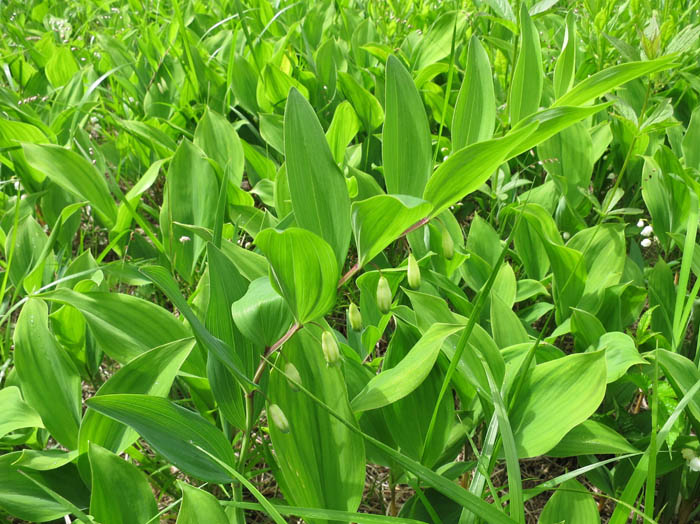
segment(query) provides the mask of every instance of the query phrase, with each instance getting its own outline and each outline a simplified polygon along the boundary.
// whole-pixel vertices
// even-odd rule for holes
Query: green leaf
[[[204,522],[214,524],[229,524],[229,519],[217,499],[211,494],[205,491],[192,486],[182,481],[178,481],[178,485],[182,491],[182,501],[176,524],[198,524]]]
[[[409,352],[397,365],[375,376],[352,401],[352,408],[354,412],[371,410],[385,406],[402,398],[414,391],[425,379],[432,369],[440,352],[440,348],[447,337],[464,328],[460,325],[446,324],[433,324],[423,335],[413,348]]]
[[[69,47],[65,46],[56,47],[50,57],[45,66],[45,71],[46,77],[54,88],[59,88],[68,83],[71,79],[79,70],[78,65]]]
[[[680,397],[685,396],[690,389],[700,380],[700,372],[691,360],[678,354],[666,350],[658,349],[655,354],[664,373],[676,393]],[[695,427],[700,427],[700,392],[698,392],[688,401],[688,413],[691,419],[695,421]]]
[[[270,264],[270,279],[273,286],[287,302],[297,321],[302,323],[319,318],[328,312],[336,302],[336,287],[338,279],[338,267],[331,247],[320,237],[311,232],[298,228],[290,228],[284,231],[269,229],[263,231],[254,239],[257,245],[267,258]]]
[[[238,380],[242,387],[248,391],[255,387],[253,383],[247,375],[239,354],[226,343],[209,332],[196,315],[181,293],[177,284],[165,268],[158,266],[143,266],[140,271],[157,285],[187,320],[191,327],[199,344],[208,352],[213,353],[221,362],[225,364]]]
[[[598,339],[596,350],[605,350],[606,363],[607,367],[607,382],[610,383],[622,378],[630,367],[634,365],[642,365],[647,363],[640,355],[634,341],[629,335],[619,332],[609,332],[604,334]]]
[[[386,110],[382,140],[382,156],[387,193],[421,196],[432,170],[432,150],[429,126],[422,100],[410,74],[396,57],[392,55],[387,59],[386,72],[386,91],[385,100]]]
[[[378,99],[359,84],[350,74],[338,71],[338,78],[343,92],[348,99],[354,109],[365,127],[365,132],[370,133],[380,126],[384,120],[384,111]]]
[[[191,332],[169,312],[153,303],[131,295],[93,291],[80,294],[69,289],[58,289],[43,296],[46,300],[73,306],[83,314],[99,346],[111,357],[121,363],[125,363],[153,348],[175,340],[191,337]]]
[[[342,101],[336,108],[330,125],[326,134],[326,137],[334,159],[337,164],[342,164],[344,159],[346,149],[359,130],[360,123],[357,115],[355,111],[348,101]]]
[[[80,424],[81,382],[79,374],[66,352],[59,345],[48,326],[48,307],[42,299],[30,298],[23,307],[15,327],[14,340],[15,347],[14,356],[15,368],[22,384],[22,390],[28,404],[39,413],[46,427],[55,439],[69,449],[75,449],[77,445],[78,428]]]
[[[683,137],[682,146],[683,153],[685,164],[686,166],[700,170],[700,151],[696,144],[700,143],[700,105],[694,109],[687,129]]]
[[[90,504],[90,514],[102,524],[119,524],[129,522],[146,522],[155,516],[158,511],[153,492],[146,476],[133,465],[110,451],[90,442],[89,457],[92,473],[92,488]]]
[[[436,216],[484,184],[498,167],[510,157],[512,152],[537,129],[538,124],[533,123],[525,127],[512,131],[503,137],[473,144],[449,156],[448,160],[441,164],[429,180],[422,197],[433,205],[431,216]]]
[[[18,429],[35,427],[40,428],[45,426],[42,420],[38,413],[28,404],[22,398],[19,388],[12,386],[7,386],[0,390],[0,410],[3,414],[3,418],[0,421],[0,438]]]
[[[511,411],[510,418],[520,458],[532,457],[548,452],[573,428],[584,421],[594,413],[603,399],[606,387],[606,367],[604,351],[570,355],[537,365],[525,381]]]
[[[496,115],[496,104],[491,67],[487,53],[477,36],[472,35],[469,44],[465,74],[455,105],[451,128],[452,136],[452,150],[456,151],[468,145],[490,139],[493,134]]]
[[[623,454],[639,452],[624,437],[610,427],[593,420],[586,420],[567,433],[563,438],[547,455],[557,457],[567,457],[580,455],[609,454]]]
[[[249,340],[259,342],[269,347],[282,337],[292,324],[293,317],[288,306],[283,297],[276,292],[271,283],[269,277],[262,277],[251,282],[244,296],[234,302],[231,308],[233,319],[237,327]]]
[[[363,439],[299,392],[290,387],[289,379],[281,371],[282,363],[291,362],[297,369],[301,378],[301,384],[328,405],[333,412],[353,426],[357,425],[350,408],[343,373],[340,366],[328,367],[321,351],[321,328],[314,325],[297,332],[285,345],[284,351],[270,375],[269,390],[269,402],[278,404],[289,421],[289,431],[284,433],[274,424],[270,424],[270,433],[281,473],[277,478],[287,498],[296,506],[348,511],[356,511],[361,501],[365,476],[365,452]],[[315,523],[325,522],[321,519],[309,519]]]
[[[642,76],[673,67],[674,56],[667,56],[656,59],[638,62],[630,62],[610,67],[587,78],[579,83],[555,101],[552,107],[571,106],[583,105],[607,93],[611,90],[619,86]]]
[[[119,393],[124,394],[143,394],[163,397],[167,395],[181,366],[194,347],[195,342],[192,337],[162,345],[140,355],[122,367],[103,384],[95,394],[95,398]],[[78,448],[81,454],[88,451],[91,442],[118,454],[122,452],[138,439],[138,435],[133,430],[114,420],[93,410],[87,410],[81,424],[78,439]],[[78,462],[84,478],[88,478],[87,464]]]
[[[284,127],[286,163],[288,180],[295,217],[298,225],[318,235],[330,245],[335,256],[337,268],[341,268],[345,260],[351,235],[350,218],[350,201],[345,180],[333,158],[321,126],[311,105],[297,90],[291,89],[286,107]]]
[[[199,446],[230,466],[235,465],[235,456],[231,446],[223,433],[196,413],[181,407],[164,398],[132,394],[115,394],[94,397],[86,401],[89,407],[135,429],[155,450],[184,472],[207,482],[228,483],[233,480],[226,470],[204,453],[197,450],[195,446]]]
[[[418,520],[374,514],[349,512],[329,509],[311,508],[273,504],[276,509],[283,515],[300,517],[306,520],[323,520],[361,524],[422,524],[423,522]],[[239,508],[257,511],[265,511],[261,504],[246,502],[226,501],[224,504]]]
[[[110,193],[105,179],[88,160],[74,152],[57,145],[24,143],[22,145],[27,161],[31,167],[43,173],[52,181],[67,191],[80,199],[89,201],[99,218],[110,229],[115,224],[117,216],[117,207]]]
[[[539,524],[557,524],[564,522],[567,524],[591,524],[600,523],[600,517],[597,504],[592,494],[574,478],[565,482],[556,490],[543,509],[539,520]]]
[[[543,87],[544,72],[538,31],[528,12],[527,5],[522,2],[520,16],[520,48],[514,69],[511,87],[508,100],[508,106],[511,125],[514,125],[523,119],[538,111]]]
[[[429,203],[414,197],[402,195],[378,195],[352,204],[352,227],[359,256],[358,265],[362,267],[398,238],[409,228],[417,223],[427,215],[431,208]]]
[[[212,111],[207,107],[195,131],[194,138],[194,144],[200,148],[210,158],[216,161],[222,170],[230,169],[229,182],[235,186],[240,186],[242,180],[245,160],[242,144],[232,124],[223,116]]]
[[[34,481],[76,501],[80,498],[80,506],[86,507],[88,500],[85,494],[87,490],[80,481],[76,470],[71,464],[55,470],[43,472],[30,471],[25,475],[21,474],[13,463],[19,459],[22,453],[18,451],[4,454],[0,457],[0,508],[19,519],[30,522],[41,522],[52,521],[71,513],[71,508],[57,501],[38,485]]]
[[[564,94],[572,87],[575,75],[576,59],[576,49],[577,45],[576,36],[576,21],[574,13],[570,11],[566,18],[566,25],[561,53],[555,65],[553,83],[555,98],[561,97]]]
[[[219,183],[214,169],[205,155],[199,148],[187,140],[183,140],[178,147],[170,163],[163,195],[163,203],[160,214],[160,226],[163,237],[163,245],[175,269],[186,281],[191,282],[194,269],[205,246],[204,240],[197,236],[190,237],[187,230],[179,224],[190,224],[211,229],[213,228],[219,192]]]

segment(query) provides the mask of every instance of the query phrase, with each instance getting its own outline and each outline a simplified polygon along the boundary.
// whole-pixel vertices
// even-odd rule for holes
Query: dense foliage
[[[559,523],[691,522],[700,518],[700,385],[698,201],[700,194],[700,19],[698,0],[539,0],[341,0],[8,1],[0,9],[0,515],[25,521],[229,523],[300,518],[308,522]]]

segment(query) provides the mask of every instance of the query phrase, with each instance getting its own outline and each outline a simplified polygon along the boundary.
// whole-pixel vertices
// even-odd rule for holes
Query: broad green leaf
[[[48,80],[54,88],[59,88],[67,84],[79,69],[78,65],[69,46],[65,46],[56,47],[54,51],[51,55],[45,66],[45,73]]]
[[[178,515],[176,524],[198,524],[204,522],[214,524],[229,524],[229,520],[218,500],[210,493],[192,486],[182,481],[178,481],[178,485],[182,492],[182,501]]]
[[[563,438],[547,455],[557,457],[566,457],[591,454],[623,454],[639,452],[624,437],[613,429],[601,423],[589,419],[580,424],[567,433]]]
[[[420,70],[447,57],[450,53],[453,30],[456,23],[456,34],[461,35],[464,30],[465,24],[465,18],[457,11],[452,11],[439,16],[424,36],[420,38],[413,69]]]
[[[338,72],[338,78],[343,92],[352,105],[363,124],[366,132],[370,133],[380,126],[384,120],[384,111],[378,99],[359,84],[350,74],[342,72]]]
[[[126,199],[131,207],[135,210],[139,203],[141,195],[151,187],[158,177],[161,167],[165,162],[165,158],[154,162],[143,175],[125,195]],[[126,204],[123,202],[118,206],[116,223],[112,230],[112,234],[117,234],[129,228],[133,219],[132,215]]]
[[[248,283],[239,273],[232,262],[210,242],[207,247],[209,290],[209,301],[207,306],[205,326],[214,336],[222,340],[240,357],[243,369],[248,376],[253,376],[262,351],[261,339],[246,339],[234,322],[231,313],[233,303],[245,295]],[[240,428],[245,428],[245,416],[243,391],[224,363],[219,360],[214,353],[209,353],[207,361],[207,377],[218,406],[229,422]]]
[[[100,524],[119,524],[129,522],[148,522],[158,511],[153,492],[146,476],[135,466],[108,450],[103,448],[96,444],[90,442],[89,457],[92,474],[92,487],[90,503],[90,513]]]
[[[544,163],[546,171],[553,177],[557,185],[572,207],[576,207],[585,198],[580,189],[587,190],[590,184],[594,164],[592,138],[588,129],[583,122],[577,122],[540,144],[537,148],[538,157]]]
[[[219,190],[219,183],[214,169],[202,151],[188,140],[183,140],[178,147],[170,163],[167,175],[159,221],[165,250],[177,272],[187,281],[191,282],[196,264],[205,247],[204,241],[198,236],[189,236],[188,231],[179,224],[190,224],[211,229],[213,228]]]
[[[700,380],[700,372],[691,360],[676,353],[665,350],[659,349],[655,353],[663,371],[679,398],[685,396],[690,389]],[[690,400],[688,404],[688,411],[690,416],[695,420],[696,426],[700,424],[700,393],[696,393]]]
[[[267,258],[270,264],[270,280],[274,288],[287,302],[297,321],[302,324],[326,314],[335,304],[338,273],[336,261],[331,248],[322,238],[309,231],[298,228],[290,228],[284,231],[268,229],[260,233],[255,240],[257,245]]]
[[[117,216],[117,207],[110,193],[105,179],[89,161],[72,151],[56,145],[24,143],[22,145],[27,161],[31,167],[43,173],[56,184],[80,199],[89,201],[93,208],[104,225],[110,228],[115,224]]]
[[[94,291],[81,293],[66,289],[58,289],[43,296],[46,300],[72,306],[83,314],[99,346],[111,357],[121,363],[125,363],[153,348],[173,341],[191,336],[191,332],[169,312],[153,303],[132,295]]]
[[[345,381],[341,367],[328,367],[321,351],[321,327],[307,325],[303,330],[295,334],[285,345],[276,367],[271,373],[269,387],[269,402],[278,404],[289,421],[289,431],[283,434],[275,424],[270,423],[270,433],[281,472],[277,477],[287,498],[296,506],[352,511],[356,511],[361,501],[365,475],[365,456],[364,443],[359,435],[320,408],[301,392],[291,388],[289,380],[281,371],[286,361],[294,364],[300,375],[302,385],[325,403],[335,414],[354,427],[357,427],[349,404]],[[326,522],[322,519],[309,519],[313,523]]]
[[[416,389],[430,373],[440,353],[440,348],[447,337],[464,328],[460,325],[446,324],[435,324],[427,330],[416,344],[397,365],[373,377],[365,387],[352,401],[352,409],[356,412],[379,408],[401,399]]]
[[[89,407],[135,429],[155,450],[184,472],[207,482],[228,483],[233,480],[227,472],[218,463],[196,448],[197,445],[233,468],[235,457],[231,446],[223,433],[198,414],[175,404],[164,398],[133,394],[114,394],[93,397],[87,401]]]
[[[657,59],[638,62],[630,62],[613,66],[603,70],[583,80],[555,101],[552,107],[573,106],[582,105],[603,95],[615,88],[630,81],[645,75],[671,68],[676,56],[666,56]]]
[[[255,387],[251,380],[247,375],[240,355],[225,342],[211,334],[195,314],[192,308],[182,295],[176,282],[168,271],[160,266],[143,266],[140,271],[159,287],[173,304],[187,320],[190,325],[199,345],[209,353],[213,353],[233,374],[245,390],[249,391]]]
[[[216,161],[222,170],[230,169],[229,182],[235,186],[240,186],[242,179],[245,160],[242,144],[232,124],[223,116],[212,111],[207,107],[203,116],[196,128],[194,136],[194,143],[209,157]]]
[[[390,434],[403,453],[427,466],[433,466],[441,456],[449,440],[455,417],[454,400],[448,396],[444,396],[442,400],[429,446],[424,445],[434,407],[438,399],[440,388],[444,378],[444,372],[435,365],[422,384],[406,396],[386,406],[376,413],[384,417]],[[400,363],[420,338],[420,332],[416,328],[398,320],[397,326],[391,338],[382,364],[383,370],[387,371]],[[414,416],[407,417],[405,413],[410,413]]]
[[[23,307],[15,327],[14,340],[15,347],[14,356],[15,368],[20,379],[23,393],[28,404],[38,412],[46,427],[55,439],[70,450],[77,448],[78,429],[80,424],[81,382],[79,374],[66,352],[57,342],[48,325],[48,308],[45,302],[31,297]]]
[[[432,170],[432,150],[429,126],[422,100],[410,74],[396,57],[392,55],[387,59],[385,84],[386,88],[385,103],[386,111],[382,139],[382,156],[387,193],[411,195],[416,197],[421,195]]]
[[[597,342],[596,350],[605,350],[605,354],[607,366],[607,382],[611,383],[623,377],[631,366],[647,364],[646,362],[640,355],[635,345],[634,341],[629,335],[619,332],[609,332],[603,334]]]
[[[77,450],[68,452],[58,449],[37,450],[27,449],[23,449],[16,461],[11,465],[18,468],[25,468],[37,471],[48,471],[56,469],[74,461],[79,454]]]
[[[529,150],[560,132],[567,127],[587,118],[595,114],[610,105],[610,103],[594,105],[589,107],[574,107],[568,106],[556,107],[545,109],[522,120],[514,127],[514,130],[522,128],[534,122],[538,122],[539,126],[527,139],[518,144],[516,148],[509,155],[513,157]]]
[[[42,420],[38,413],[22,399],[19,388],[12,386],[7,386],[0,390],[0,410],[3,414],[0,424],[0,438],[18,429],[35,427],[40,428],[45,426]]]
[[[522,2],[520,16],[520,47],[514,69],[508,101],[508,107],[511,125],[515,125],[521,120],[538,111],[542,94],[544,74],[543,69],[543,64],[538,31],[528,12],[527,5]]]
[[[492,292],[491,297],[491,306],[490,310],[491,328],[494,340],[500,349],[517,344],[529,341],[529,337],[520,319],[510,306],[503,301],[500,297]]]
[[[431,208],[430,204],[418,198],[404,195],[378,195],[365,200],[352,203],[352,227],[359,256],[358,265],[362,267],[398,238],[409,228],[427,216]]]
[[[324,519],[329,521],[344,522],[360,524],[420,524],[424,522],[408,518],[394,517],[375,514],[349,512],[327,509],[310,508],[273,504],[276,509],[283,515],[294,516],[309,520],[320,519]],[[225,504],[240,508],[258,511],[264,511],[263,505],[257,503],[229,501]]]
[[[16,286],[23,285],[23,280],[32,272],[32,268],[37,268],[41,267],[40,259],[48,243],[48,239],[43,229],[33,216],[30,215],[20,220],[16,227],[12,226],[7,235],[4,247],[4,253],[9,253],[12,248],[12,242],[14,238],[14,248],[12,264],[9,268],[9,281]],[[26,283],[29,290],[42,285],[43,271],[37,275],[38,282]]]
[[[144,394],[154,396],[167,396],[181,366],[194,347],[195,342],[192,337],[162,345],[144,353],[132,360],[122,367],[101,386],[94,397],[120,393],[125,394]],[[80,425],[78,448],[81,454],[88,451],[91,442],[118,454],[122,452],[139,438],[135,431],[112,419],[93,410],[87,410]],[[78,462],[84,478],[88,478],[87,464]]]
[[[249,340],[259,342],[269,347],[280,338],[291,326],[293,319],[290,309],[282,296],[277,293],[272,286],[268,276],[257,279],[251,282],[245,294],[232,305],[231,310],[234,322],[238,328]]]
[[[360,123],[357,115],[355,111],[348,101],[342,101],[336,108],[330,125],[326,133],[326,137],[334,159],[337,164],[343,164],[346,149],[359,130]]]
[[[575,75],[577,38],[576,37],[576,21],[574,13],[570,11],[566,18],[566,25],[561,53],[555,65],[553,81],[555,98],[561,97],[564,94],[572,87]]]
[[[512,152],[537,129],[538,124],[533,123],[525,127],[512,131],[503,137],[473,144],[449,156],[448,160],[442,163],[429,179],[422,197],[433,205],[431,216],[436,216],[484,184],[498,167],[510,157]]]
[[[470,39],[464,78],[456,102],[451,126],[452,140],[452,150],[456,151],[471,144],[492,138],[496,115],[496,105],[491,66],[486,51],[478,38],[474,34]]]
[[[606,367],[604,351],[570,355],[537,365],[524,382],[510,414],[510,418],[520,458],[532,457],[548,452],[573,428],[587,419],[594,413],[603,399],[606,387]]]
[[[298,91],[292,89],[286,105],[284,131],[287,175],[295,217],[298,225],[318,235],[330,245],[335,255],[337,268],[342,267],[347,253],[351,234],[350,219],[350,202],[345,180],[333,158],[321,126],[311,105]]]
[[[559,524],[564,521],[567,524],[591,524],[600,523],[600,517],[596,501],[591,493],[574,478],[565,482],[556,490],[543,509],[538,522],[540,524]]]
[[[700,105],[694,109],[687,129],[683,137],[682,148],[686,167],[694,168],[700,171],[700,151],[697,145],[700,141]]]
[[[86,507],[88,502],[87,488],[81,483],[75,467],[70,464],[54,470],[46,471],[32,471],[27,469],[23,470],[28,476],[22,475],[14,464],[20,457],[23,452],[17,451],[0,455],[0,508],[11,515],[28,522],[41,522],[52,521],[71,513],[71,508],[57,501],[33,481],[33,480],[71,500],[78,503],[81,507]]]

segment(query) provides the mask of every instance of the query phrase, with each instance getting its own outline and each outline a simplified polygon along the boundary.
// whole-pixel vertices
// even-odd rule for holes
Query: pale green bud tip
[[[351,328],[355,331],[360,331],[362,328],[362,318],[359,309],[355,304],[351,302],[349,308],[348,314]]]
[[[268,417],[277,428],[277,429],[283,433],[288,433],[290,429],[289,423],[284,413],[281,409],[277,404],[270,404],[267,411]]]
[[[382,275],[379,279],[378,283],[377,292],[377,304],[379,309],[382,314],[385,314],[389,312],[391,308],[392,293],[387,279]]]
[[[289,362],[285,365],[284,372],[288,381],[290,387],[294,392],[299,391],[299,386],[302,382],[301,376],[298,370],[294,364]]]
[[[448,259],[452,259],[454,255],[454,242],[451,236],[448,231],[443,231],[442,238],[442,246],[443,256]]]
[[[420,287],[421,279],[420,269],[416,260],[413,254],[411,253],[408,258],[407,277],[408,282],[409,286],[413,289],[417,289]]]
[[[329,366],[335,366],[339,362],[340,356],[338,345],[334,336],[330,331],[324,331],[322,335],[322,349],[324,357],[326,361]]]

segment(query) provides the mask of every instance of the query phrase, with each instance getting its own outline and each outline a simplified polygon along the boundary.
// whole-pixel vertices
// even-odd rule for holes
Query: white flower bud
[[[184,235],[179,238],[179,242],[183,244],[192,240],[191,239],[189,236]]]
[[[700,472],[700,457],[695,457],[689,461],[688,466],[691,471]]]
[[[564,240],[568,240],[570,237],[571,236],[569,232],[565,231],[562,234],[562,236]]]
[[[641,232],[641,235],[645,237],[650,237],[653,233],[653,229],[651,225],[648,225],[644,227]]]
[[[639,220],[636,225],[639,228],[643,228],[645,225],[644,219],[639,219]]]
[[[646,238],[641,241],[641,245],[643,248],[647,248],[651,246],[652,244],[652,240],[648,238]]]

